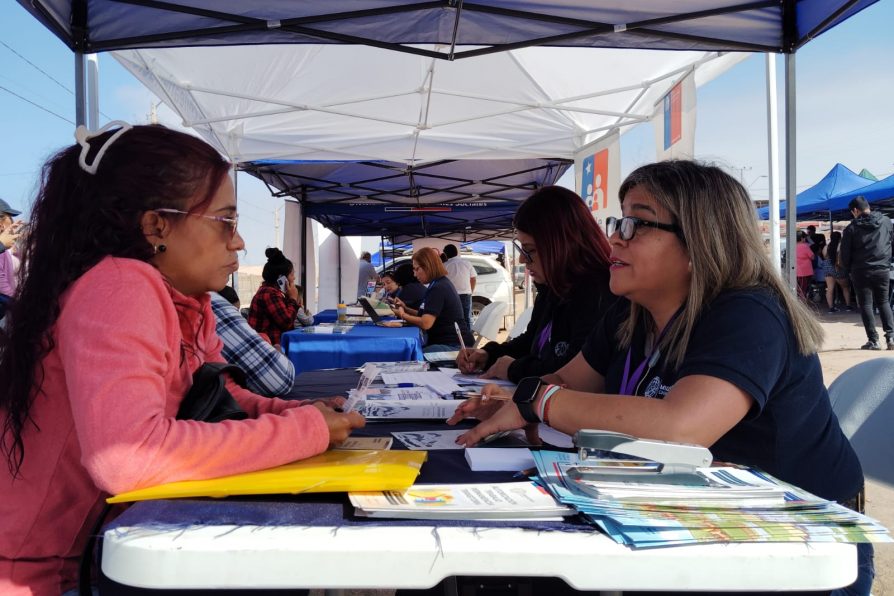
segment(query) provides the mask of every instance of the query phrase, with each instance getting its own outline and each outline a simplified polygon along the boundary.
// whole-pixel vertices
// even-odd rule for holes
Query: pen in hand
[[[461,352],[465,352],[467,348],[466,347],[461,331],[457,322],[455,320],[454,325],[455,329],[459,342],[461,348]]]

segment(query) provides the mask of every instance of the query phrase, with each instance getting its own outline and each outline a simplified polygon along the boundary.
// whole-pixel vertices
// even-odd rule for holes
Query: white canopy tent
[[[661,97],[685,74],[694,69],[697,84],[704,84],[746,56],[741,53],[641,51],[582,48],[527,48],[450,62],[428,57],[377,49],[335,45],[270,45],[116,51],[113,56],[211,143],[237,163],[267,159],[350,161],[376,159],[415,165],[443,159],[500,159],[541,157],[573,159],[576,150],[613,130],[648,121]]]

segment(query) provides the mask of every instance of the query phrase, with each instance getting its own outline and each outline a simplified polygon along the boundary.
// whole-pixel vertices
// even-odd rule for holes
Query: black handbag
[[[242,387],[246,387],[246,374],[244,370],[236,365],[225,363],[205,363],[193,374],[193,385],[184,397],[180,405],[176,418],[182,420],[194,420],[208,422],[219,422],[223,420],[243,420],[248,417],[247,413],[243,410],[225,387],[226,378],[223,373],[228,373],[233,380]]]
[[[246,372],[237,365],[225,363],[205,363],[193,374],[193,384],[181,402],[176,418],[182,420],[194,420],[206,422],[219,422],[225,420],[243,420],[248,418],[248,414],[239,406],[235,399],[226,388],[226,372],[240,387],[246,387]],[[78,587],[80,596],[92,596],[92,571],[96,542],[106,518],[111,508],[111,504],[106,504],[91,530],[80,561]]]

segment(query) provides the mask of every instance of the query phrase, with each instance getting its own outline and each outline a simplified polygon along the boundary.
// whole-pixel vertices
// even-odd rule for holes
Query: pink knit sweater
[[[249,414],[249,420],[208,423],[175,420],[179,403],[191,384],[192,373],[205,361],[223,361],[208,296],[192,299],[171,289],[154,267],[132,259],[106,258],[76,281],[62,297],[62,312],[53,330],[54,348],[43,360],[44,379],[41,392],[36,395],[23,433],[25,455],[19,478],[14,480],[3,465],[0,469],[0,594],[58,595],[76,584],[77,560],[106,495],[173,481],[210,478],[272,467],[323,452],[328,447],[329,433],[320,411],[300,403],[260,397],[229,383],[229,390]]]

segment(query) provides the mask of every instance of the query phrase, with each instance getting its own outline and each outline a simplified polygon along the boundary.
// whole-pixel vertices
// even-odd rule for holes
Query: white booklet
[[[559,519],[563,516],[573,515],[575,510],[559,503],[543,489],[529,481],[508,483],[474,484],[415,485],[404,491],[366,492],[351,492],[349,496],[357,516],[413,519],[458,519],[477,520],[500,519]]]
[[[443,421],[452,416],[458,404],[452,400],[439,399],[379,400],[371,399],[358,403],[356,410],[368,419],[434,419]]]

